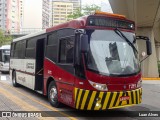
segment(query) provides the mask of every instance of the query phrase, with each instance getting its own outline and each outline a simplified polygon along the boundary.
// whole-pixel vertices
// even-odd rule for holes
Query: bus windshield
[[[4,62],[9,63],[10,57],[10,55],[4,55]]]
[[[9,63],[10,57],[10,50],[3,50],[3,60],[5,63]]]
[[[137,57],[137,53],[123,38],[118,35],[112,30],[88,30],[87,33],[89,35],[90,43],[90,49],[88,55],[87,63],[87,67],[88,69],[96,71],[100,73],[109,75],[122,76],[131,75],[139,72],[140,71],[139,62]],[[128,40],[132,43],[133,43],[134,39],[134,33],[128,32],[122,32]]]

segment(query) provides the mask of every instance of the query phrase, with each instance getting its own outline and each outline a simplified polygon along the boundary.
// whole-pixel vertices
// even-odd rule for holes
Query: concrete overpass
[[[160,61],[160,0],[109,0],[113,13],[122,14],[126,16],[127,18],[135,21],[137,26],[136,33],[137,35],[141,35],[148,36],[150,39],[152,43],[152,50],[153,54],[147,59],[142,63],[142,69],[143,77],[159,77],[157,61]],[[143,52],[145,48],[144,42],[142,45],[142,42],[138,42],[139,50],[141,54],[142,50]]]

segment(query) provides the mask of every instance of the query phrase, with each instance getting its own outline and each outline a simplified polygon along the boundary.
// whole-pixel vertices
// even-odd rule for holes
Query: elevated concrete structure
[[[141,35],[148,36],[150,39],[152,43],[152,55],[148,58],[141,64],[142,66],[142,71],[143,77],[159,77],[159,75],[157,61],[160,61],[160,0],[109,0],[113,13],[122,14],[126,16],[127,18],[132,20],[136,22],[137,29],[136,30],[136,35]],[[141,53],[145,48],[145,44],[141,42],[138,42],[139,49],[139,53]]]

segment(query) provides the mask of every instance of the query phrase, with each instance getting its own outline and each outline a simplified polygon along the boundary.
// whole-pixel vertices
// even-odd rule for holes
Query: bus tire
[[[61,106],[60,104],[61,104],[58,100],[58,92],[57,87],[54,81],[51,81],[48,88],[48,99],[50,103],[53,107],[57,107],[57,108]]]
[[[18,87],[19,85],[16,81],[16,74],[15,70],[12,74],[12,84],[14,87]]]

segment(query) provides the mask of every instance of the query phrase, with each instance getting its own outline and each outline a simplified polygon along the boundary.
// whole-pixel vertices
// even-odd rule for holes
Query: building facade
[[[49,0],[43,0],[42,5],[42,29],[48,28],[50,25],[50,21],[49,23],[50,19],[50,4]]]
[[[42,29],[45,29],[51,26],[66,22],[67,20],[67,16],[73,13],[73,11],[80,7],[80,0],[34,0],[31,4],[31,0],[0,0],[0,29],[4,30],[7,33],[14,34],[26,34],[38,31]]]
[[[57,25],[65,22],[68,20],[68,15],[72,14],[76,9],[80,8],[80,0],[50,0],[50,4],[51,8],[50,6],[51,10],[50,19],[51,26]]]
[[[62,2],[56,1],[52,3],[52,7],[53,5],[52,10],[52,26],[57,25],[61,23],[63,23],[67,21],[67,17],[68,15],[73,13],[73,3],[69,2]]]
[[[81,0],[68,0],[73,3],[73,9],[75,12],[75,10],[80,8],[81,6]]]
[[[23,27],[24,13],[24,0],[20,0],[20,2],[19,7],[20,5],[19,10],[19,14],[20,28],[20,32],[22,27]]]
[[[9,33],[13,31],[13,30],[16,31],[20,31],[20,27],[21,19],[20,19],[23,15],[23,0],[0,0],[0,28],[6,32]]]

